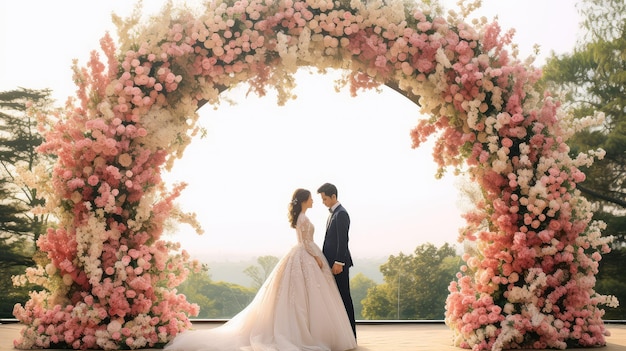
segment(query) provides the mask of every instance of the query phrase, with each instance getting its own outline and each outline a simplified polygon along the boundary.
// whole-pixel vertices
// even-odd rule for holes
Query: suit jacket
[[[332,214],[332,216],[326,231],[322,252],[331,266],[336,262],[343,262],[347,268],[353,265],[352,258],[348,246],[349,237],[348,235],[350,224],[350,219],[348,213],[342,205],[339,205]]]

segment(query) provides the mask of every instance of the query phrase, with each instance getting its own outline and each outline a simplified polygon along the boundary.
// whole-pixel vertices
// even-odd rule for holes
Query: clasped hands
[[[343,269],[343,265],[336,263],[335,262],[331,268],[331,272],[335,275],[342,273]],[[323,266],[323,262],[319,256],[314,256],[315,259],[319,267],[322,268]]]

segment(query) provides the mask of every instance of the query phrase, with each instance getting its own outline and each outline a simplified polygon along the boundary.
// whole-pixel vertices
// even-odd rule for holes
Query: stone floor
[[[368,323],[357,324],[357,331],[359,346],[356,351],[413,351],[417,350],[434,351],[458,351],[463,350],[451,345],[451,333],[449,328],[442,323],[417,322],[413,323]],[[626,324],[618,324],[608,323],[606,328],[612,333],[607,338],[607,346],[597,349],[604,351],[626,351]],[[12,341],[18,336],[22,326],[16,323],[5,323],[0,325],[0,351],[14,350]],[[194,328],[201,329],[214,327],[221,324],[213,322],[194,322]]]

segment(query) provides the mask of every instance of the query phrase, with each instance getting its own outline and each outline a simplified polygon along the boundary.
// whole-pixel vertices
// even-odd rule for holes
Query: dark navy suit
[[[344,207],[340,204],[334,211],[327,226],[325,237],[322,250],[331,268],[335,262],[340,262],[344,264],[342,273],[334,276],[354,333],[356,337],[355,317],[353,304],[350,292],[350,286],[349,267],[353,266],[352,258],[348,246],[349,237],[348,235],[350,224],[350,219],[348,214]]]

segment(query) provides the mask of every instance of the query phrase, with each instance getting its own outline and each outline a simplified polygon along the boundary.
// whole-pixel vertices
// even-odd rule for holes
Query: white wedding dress
[[[303,351],[342,351],[356,348],[356,342],[352,329],[333,276],[320,248],[313,241],[314,227],[306,215],[300,214],[297,220],[296,229],[298,242],[277,264],[250,304],[243,310],[223,325],[212,329],[186,331],[176,336],[164,349],[170,351]],[[313,256],[319,256],[324,264],[321,270]]]

